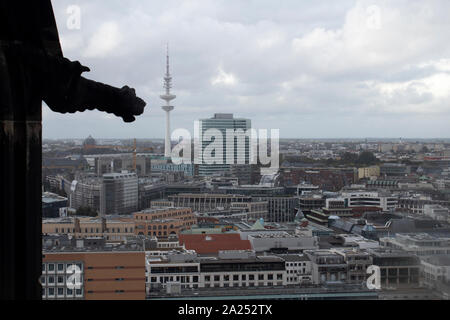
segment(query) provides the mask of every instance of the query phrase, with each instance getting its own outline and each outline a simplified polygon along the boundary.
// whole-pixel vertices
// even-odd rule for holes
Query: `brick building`
[[[197,219],[190,208],[175,208],[151,209],[144,210],[134,214],[135,230],[135,235],[144,235],[155,236],[159,238],[166,238],[170,235],[174,234],[179,235],[180,231],[191,228],[195,224],[197,223]]]
[[[122,251],[106,252],[92,252],[43,252],[41,284],[42,284],[42,298],[48,300],[59,299],[64,300],[71,299],[94,300],[145,300],[145,255],[143,251],[139,252]],[[80,271],[79,285],[74,287],[68,285],[72,274],[71,269],[74,265]]]

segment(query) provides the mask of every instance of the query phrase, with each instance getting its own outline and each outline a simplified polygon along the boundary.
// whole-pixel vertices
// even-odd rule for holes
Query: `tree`
[[[348,152],[345,152],[342,157],[341,160],[342,162],[347,163],[354,163],[358,160],[358,156],[356,154]]]
[[[364,151],[360,153],[356,162],[359,164],[364,165],[372,165],[378,163],[379,161],[372,152],[368,151]]]
[[[91,208],[89,207],[79,207],[76,211],[76,215],[79,216],[89,216],[93,217],[97,216],[97,212]]]

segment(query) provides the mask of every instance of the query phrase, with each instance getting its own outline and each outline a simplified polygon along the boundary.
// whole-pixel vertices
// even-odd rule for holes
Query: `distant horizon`
[[[316,137],[312,138],[307,138],[301,137],[303,138],[290,137],[284,138],[286,137],[280,137],[280,140],[386,140],[390,141],[395,140],[409,140],[407,141],[416,140],[422,141],[435,140],[449,140],[450,143],[450,137],[438,137],[428,138],[410,137],[412,138],[406,137],[397,138],[395,137],[348,137],[336,138],[326,137],[320,138]],[[130,140],[134,139],[141,140],[160,140],[164,141],[164,137],[160,138],[156,137],[149,138],[135,137],[124,137],[120,138],[116,137],[97,137],[90,135],[96,140]],[[73,137],[57,138],[53,138],[43,137],[42,140],[82,140],[86,139],[89,135],[85,137]]]

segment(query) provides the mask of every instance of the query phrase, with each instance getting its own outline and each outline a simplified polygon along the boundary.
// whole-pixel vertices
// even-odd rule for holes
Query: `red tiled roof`
[[[251,246],[250,241],[246,240],[241,240],[239,234],[180,234],[179,238],[180,244],[185,244],[186,249],[191,250],[195,250],[199,254],[217,253],[222,250],[251,250]]]

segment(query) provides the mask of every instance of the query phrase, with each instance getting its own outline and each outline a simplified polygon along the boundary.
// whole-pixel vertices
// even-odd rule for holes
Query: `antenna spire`
[[[169,66],[169,45],[167,42],[166,47],[166,76],[170,77]]]
[[[170,74],[169,65],[169,46],[167,42],[166,49],[166,73],[164,79],[164,86],[166,94],[166,96],[170,96],[170,90],[172,87],[172,78]]]

